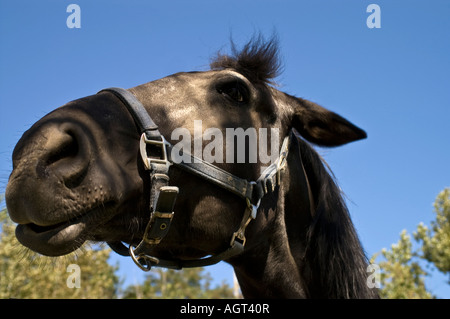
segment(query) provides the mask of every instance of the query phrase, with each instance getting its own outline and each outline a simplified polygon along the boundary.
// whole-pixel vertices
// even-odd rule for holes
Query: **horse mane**
[[[377,297],[377,290],[368,288],[367,283],[367,268],[368,262],[362,247],[340,190],[335,181],[332,173],[328,166],[314,149],[302,139],[298,138],[302,156],[302,160],[308,173],[308,178],[310,182],[316,209],[311,223],[308,227],[303,272],[305,281],[307,281],[308,293],[312,298],[372,298]]]
[[[212,70],[233,69],[247,78],[253,83],[274,84],[273,80],[281,73],[281,64],[278,53],[279,49],[278,41],[276,36],[272,36],[269,40],[265,40],[262,35],[252,37],[250,41],[245,44],[241,50],[237,50],[235,43],[231,39],[231,50],[232,54],[228,55],[218,52],[215,58],[211,61],[210,66]]]

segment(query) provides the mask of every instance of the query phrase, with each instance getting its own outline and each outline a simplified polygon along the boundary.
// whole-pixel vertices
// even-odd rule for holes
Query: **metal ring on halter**
[[[158,259],[154,257],[143,254],[139,254],[136,258],[133,247],[131,244],[129,247],[129,253],[132,259],[138,267],[142,270],[147,272],[151,270],[152,265],[155,266],[159,263],[159,259]],[[141,260],[145,260],[145,263],[142,263]]]

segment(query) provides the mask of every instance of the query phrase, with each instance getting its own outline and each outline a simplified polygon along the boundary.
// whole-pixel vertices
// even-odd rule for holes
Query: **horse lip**
[[[67,254],[79,248],[88,238],[87,234],[90,229],[93,229],[105,221],[105,214],[103,209],[95,208],[75,218],[66,221],[47,226],[40,226],[34,223],[20,224],[16,227],[16,236],[20,243],[34,251],[47,256],[59,256]]]
[[[36,225],[32,224],[19,224],[16,229],[16,236],[20,243],[34,251],[47,256],[58,256],[66,254],[78,248],[84,241],[82,239],[82,235],[86,228],[86,224],[80,221],[78,222],[67,222],[59,225],[52,228],[48,227],[43,231],[36,231]]]

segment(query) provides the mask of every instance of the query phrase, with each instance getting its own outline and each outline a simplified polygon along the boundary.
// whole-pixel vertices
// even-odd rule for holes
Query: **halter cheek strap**
[[[273,191],[276,185],[280,185],[280,176],[286,165],[291,136],[292,132],[285,137],[277,160],[267,168],[256,181],[248,181],[238,177],[218,167],[191,155],[191,160],[187,162],[176,163],[171,160],[170,155],[173,147],[160,133],[157,127],[143,106],[135,96],[128,91],[120,88],[110,88],[99,91],[112,93],[122,101],[132,115],[141,133],[140,146],[141,158],[145,169],[149,171],[151,183],[150,201],[150,218],[141,241],[135,248],[131,244],[128,249],[120,242],[108,242],[111,248],[118,253],[125,256],[131,256],[135,263],[144,271],[149,271],[152,266],[180,269],[184,267],[197,267],[211,265],[239,254],[243,252],[246,240],[245,231],[249,223],[257,217],[258,210],[261,199],[268,193]],[[174,207],[178,193],[178,187],[169,186],[169,169],[172,164],[184,170],[231,192],[245,200],[246,206],[239,228],[232,235],[228,248],[222,252],[209,257],[193,260],[168,260],[160,259],[149,254],[152,250],[168,233],[174,214]]]

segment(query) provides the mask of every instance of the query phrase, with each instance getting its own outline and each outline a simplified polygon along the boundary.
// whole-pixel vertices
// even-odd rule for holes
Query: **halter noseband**
[[[269,192],[273,191],[276,185],[280,185],[280,174],[286,165],[291,133],[285,137],[277,160],[266,169],[256,181],[248,181],[238,177],[220,168],[191,155],[191,160],[187,162],[176,163],[171,160],[170,155],[173,146],[164,138],[140,101],[130,92],[121,88],[107,88],[98,92],[111,92],[123,102],[133,117],[141,133],[140,146],[140,153],[145,169],[149,171],[151,183],[150,200],[150,219],[147,225],[142,239],[135,249],[131,243],[128,250],[122,242],[108,242],[109,246],[118,253],[125,256],[131,256],[136,265],[144,271],[149,271],[154,266],[178,269],[211,265],[239,254],[243,252],[246,240],[245,231],[250,221],[256,218],[261,199]],[[233,234],[228,248],[222,252],[205,258],[190,260],[166,260],[150,256],[147,252],[160,242],[167,234],[174,214],[173,210],[178,192],[178,187],[168,186],[169,182],[168,172],[171,165],[175,165],[183,170],[200,177],[233,193],[246,201],[246,207],[239,227]],[[157,155],[150,154],[157,148]]]

